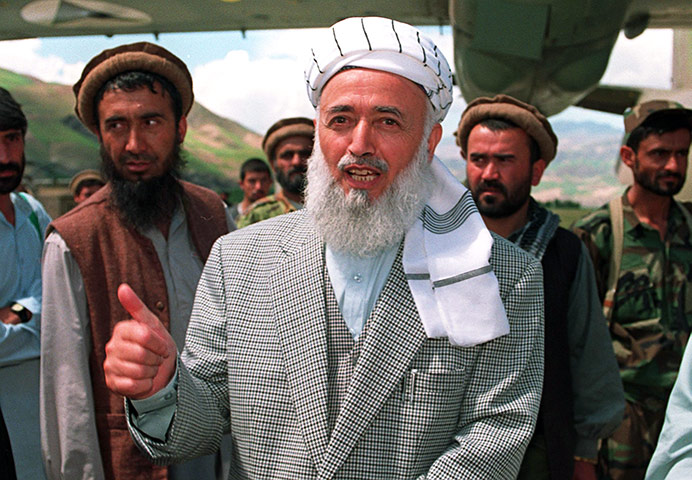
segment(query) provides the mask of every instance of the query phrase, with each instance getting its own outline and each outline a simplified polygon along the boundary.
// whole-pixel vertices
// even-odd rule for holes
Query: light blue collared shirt
[[[397,254],[398,244],[379,253],[373,257],[360,257],[347,253],[334,251],[327,245],[326,252],[326,267],[340,310],[347,326],[354,339],[357,340],[386,282]]]
[[[10,224],[4,216],[0,214],[0,288],[0,308],[18,302],[32,312],[32,318],[29,322],[16,325],[0,323],[0,366],[16,363],[25,360],[39,357],[39,331],[41,308],[41,254],[43,246],[43,234],[51,219],[41,204],[31,196],[21,196],[15,193],[10,193],[10,198],[14,207],[15,215],[14,225]],[[33,211],[38,221],[38,228],[32,222],[30,218]]]
[[[669,399],[665,416],[665,421],[655,450],[646,473],[646,480],[684,480],[692,478],[692,343],[688,343],[680,367],[678,376]]]

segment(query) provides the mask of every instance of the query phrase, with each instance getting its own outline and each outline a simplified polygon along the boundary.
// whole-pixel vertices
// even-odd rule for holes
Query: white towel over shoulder
[[[436,183],[432,195],[420,217],[406,234],[403,257],[404,271],[426,333],[430,338],[447,337],[452,344],[460,346],[471,346],[486,342],[509,333],[509,325],[499,293],[499,286],[489,261],[493,240],[480,215],[469,192],[438,159],[434,158],[431,163]]]

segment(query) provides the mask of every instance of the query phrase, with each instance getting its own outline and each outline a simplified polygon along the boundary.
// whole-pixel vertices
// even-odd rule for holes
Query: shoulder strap
[[[689,230],[692,232],[692,215],[684,203],[675,201],[677,204],[682,213]]]
[[[29,217],[30,221],[35,228],[38,234],[40,240],[43,241],[43,236],[41,230],[40,223],[31,203],[29,201],[26,195],[22,192],[18,192],[19,196],[27,203],[31,210]]]
[[[614,302],[621,265],[624,241],[624,217],[623,212],[622,197],[619,196],[612,199],[609,203],[609,207],[611,226],[612,247],[610,261],[610,265],[606,292],[603,304],[603,314],[607,321],[611,321]]]

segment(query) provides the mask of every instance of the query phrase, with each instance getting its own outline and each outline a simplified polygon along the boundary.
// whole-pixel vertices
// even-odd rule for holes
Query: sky
[[[213,112],[236,121],[261,135],[278,118],[293,116],[313,116],[314,111],[307,99],[303,71],[314,29],[250,31],[243,36],[240,32],[161,34],[157,40],[153,35],[120,35],[109,38],[104,36],[29,39],[0,42],[0,67],[39,78],[44,81],[66,84],[75,84],[88,60],[105,49],[126,43],[145,40],[155,42],[170,50],[186,62],[192,74],[196,100]],[[602,81],[608,84],[670,89],[672,49],[672,30],[648,30],[634,40],[627,40],[621,33]],[[622,128],[621,117],[572,107],[550,120],[591,120]],[[451,28],[423,27],[423,31],[433,39],[451,63],[453,59]],[[443,126],[446,136],[454,131],[465,104],[457,89],[453,106]]]

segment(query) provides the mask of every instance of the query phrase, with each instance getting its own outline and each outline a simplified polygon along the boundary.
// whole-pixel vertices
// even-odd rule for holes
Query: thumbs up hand
[[[117,322],[111,338],[106,347],[106,359],[103,364],[107,386],[115,393],[134,399],[141,399],[149,397],[167,385],[175,373],[177,349],[172,337],[161,322],[144,304],[128,284],[121,284],[117,291],[119,301],[132,317],[131,320]]]

